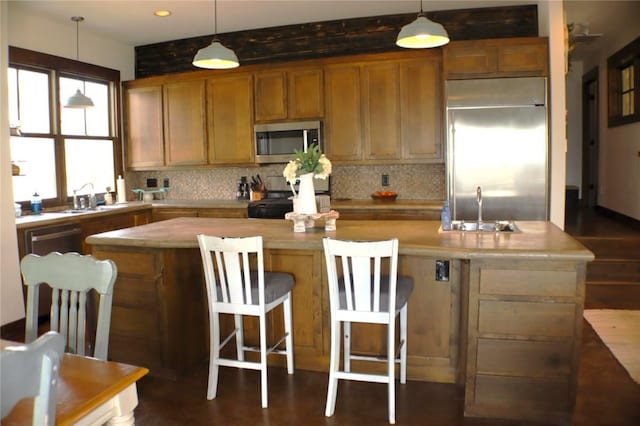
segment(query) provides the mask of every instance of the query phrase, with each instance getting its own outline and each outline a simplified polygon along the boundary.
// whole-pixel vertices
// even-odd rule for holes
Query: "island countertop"
[[[85,241],[90,244],[131,247],[166,248],[197,248],[196,234],[202,234],[235,237],[262,235],[265,248],[284,249],[322,250],[322,237],[349,240],[380,240],[398,237],[400,244],[400,254],[439,255],[446,251],[447,256],[466,259],[508,256],[512,257],[590,261],[594,258],[593,254],[581,244],[550,222],[516,222],[521,232],[510,233],[440,232],[438,221],[421,221],[337,220],[337,231],[325,231],[321,223],[303,233],[293,233],[293,223],[288,220],[254,219],[177,218],[136,227],[107,232],[90,236]]]

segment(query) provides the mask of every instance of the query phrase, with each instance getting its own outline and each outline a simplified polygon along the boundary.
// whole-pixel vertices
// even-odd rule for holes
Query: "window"
[[[20,135],[12,134],[10,141],[12,162],[19,167],[19,175],[13,177],[14,198],[18,202],[28,202],[35,191],[42,196],[45,206],[63,205],[69,203],[74,191],[90,181],[96,193],[104,193],[107,187],[115,188],[115,176],[121,173],[121,148],[118,117],[115,113],[119,93],[120,77],[118,71],[18,48],[10,47],[9,58],[9,85],[10,127],[19,129]],[[78,90],[93,100],[94,107],[86,109],[62,108],[64,101]],[[91,192],[88,185],[81,193],[85,194]]]
[[[608,93],[609,97],[608,114],[608,126],[612,127],[640,121],[640,89],[639,85],[640,79],[640,36],[608,59]]]

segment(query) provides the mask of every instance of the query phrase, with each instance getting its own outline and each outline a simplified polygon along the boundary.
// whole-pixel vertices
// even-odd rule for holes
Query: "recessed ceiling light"
[[[171,11],[167,10],[158,10],[154,12],[154,16],[155,15],[159,17],[166,17],[171,15]]]

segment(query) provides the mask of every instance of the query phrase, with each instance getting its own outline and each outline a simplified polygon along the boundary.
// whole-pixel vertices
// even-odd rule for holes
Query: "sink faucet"
[[[483,224],[482,215],[482,191],[480,186],[478,186],[477,189],[477,196],[478,210],[478,214],[477,229],[481,229]]]
[[[96,198],[94,192],[94,188],[93,183],[90,182],[83,184],[80,188],[73,190],[73,209],[82,209],[86,208],[78,202],[77,193],[83,189],[87,186],[91,187],[90,188],[89,203],[88,208],[93,209],[97,208]]]

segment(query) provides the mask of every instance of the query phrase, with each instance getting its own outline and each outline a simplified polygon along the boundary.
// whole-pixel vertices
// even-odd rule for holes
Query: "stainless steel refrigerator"
[[[546,78],[538,77],[510,78],[463,80],[451,80],[446,82],[447,135],[447,188],[453,220],[474,221],[478,219],[477,187],[481,187],[482,201],[482,218],[484,222],[496,220],[548,220],[548,159],[547,96]]]

